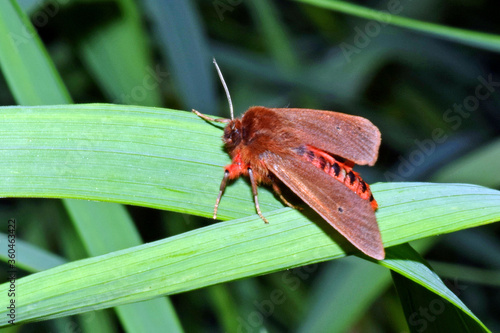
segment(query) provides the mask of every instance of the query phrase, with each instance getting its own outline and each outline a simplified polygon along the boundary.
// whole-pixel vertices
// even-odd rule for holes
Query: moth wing
[[[384,259],[385,253],[375,214],[369,202],[361,198],[340,182],[313,165],[294,156],[279,156],[270,152],[267,152],[261,156],[263,161],[270,171],[348,240],[359,249],[369,256],[379,260]]]
[[[294,133],[298,136],[309,139],[305,143],[335,155],[340,156],[359,165],[374,165],[378,157],[378,153],[381,141],[381,134],[377,127],[365,118],[332,111],[325,111],[308,109],[286,108],[269,109],[276,113],[278,117],[289,122]]]

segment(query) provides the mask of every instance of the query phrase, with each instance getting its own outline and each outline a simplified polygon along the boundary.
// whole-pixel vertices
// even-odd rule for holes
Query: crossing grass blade
[[[406,28],[417,32],[421,32],[447,40],[475,47],[498,52],[500,51],[500,36],[492,34],[463,29],[446,26],[417,20],[396,15],[393,14],[399,12],[405,7],[401,6],[392,7],[393,13],[388,10],[380,11],[349,3],[343,1],[327,0],[295,0],[307,4],[309,4],[363,18],[373,21],[377,21],[383,24],[391,24],[397,26]]]

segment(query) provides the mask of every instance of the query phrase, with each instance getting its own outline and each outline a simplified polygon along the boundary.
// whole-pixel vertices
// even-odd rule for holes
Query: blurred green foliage
[[[74,102],[101,102],[200,110],[204,113],[228,116],[227,103],[212,64],[212,56],[217,59],[230,89],[237,115],[250,106],[295,107],[334,110],[367,117],[380,128],[383,138],[379,161],[374,168],[357,168],[368,182],[415,181],[465,182],[495,188],[500,187],[500,111],[500,76],[497,58],[500,47],[500,30],[495,1],[375,1],[343,2],[339,1],[145,0],[135,2],[130,0],[100,1],[18,0],[23,10],[28,14]],[[388,272],[363,261],[347,258],[303,268],[237,281],[171,296],[174,307],[184,331],[252,331],[256,326],[270,332],[313,331],[403,332],[409,330]],[[476,229],[460,231],[415,246],[427,252],[426,258],[436,262],[437,271],[449,286],[492,331],[498,331],[500,248],[498,225],[494,224]],[[25,223],[19,233],[21,239],[46,250],[55,263],[62,262],[52,252],[71,260],[86,257],[78,233],[69,222],[72,208],[52,200],[7,199],[0,202],[0,221],[13,216]],[[115,214],[130,214],[146,243],[207,225],[201,218],[137,207],[127,207],[128,212],[119,211]],[[124,322],[108,310],[96,314],[91,325],[84,315],[25,325],[23,331],[65,331],[76,326],[84,331],[99,327],[104,332],[119,331]],[[0,105],[15,105],[30,86],[15,92],[6,82],[21,68],[2,68],[0,79]],[[20,104],[70,103],[69,97],[61,93],[50,102],[33,99]],[[21,46],[31,39],[32,32],[10,34],[15,44]],[[426,325],[414,318],[413,332],[426,332]],[[44,67],[34,63],[25,75],[45,75],[35,71]],[[357,293],[363,294],[353,305],[350,301]],[[320,317],[321,309],[333,309]],[[353,286],[354,277],[363,278]],[[275,299],[272,307],[265,301]]]

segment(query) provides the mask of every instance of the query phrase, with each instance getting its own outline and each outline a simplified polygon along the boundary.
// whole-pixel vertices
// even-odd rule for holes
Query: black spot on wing
[[[361,192],[364,193],[367,191],[367,184],[362,180],[360,181],[361,187]]]
[[[320,168],[323,169],[324,169],[327,162],[323,156],[320,156],[319,159]]]
[[[296,153],[300,156],[303,156],[307,151],[306,147],[302,145],[302,146],[297,147],[299,148],[294,149]]]
[[[332,166],[333,170],[334,170],[335,176],[339,176],[340,171],[340,167],[338,163],[334,163]]]
[[[348,171],[350,172],[346,175],[349,177],[350,186],[351,185],[353,184],[355,180],[355,176],[353,172],[351,171]]]

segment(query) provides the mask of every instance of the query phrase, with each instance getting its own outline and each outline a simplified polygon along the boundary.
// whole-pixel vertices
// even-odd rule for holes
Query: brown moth
[[[271,185],[280,198],[288,205],[294,207],[282,196],[278,183],[282,183],[289,188],[355,246],[369,256],[379,260],[384,259],[385,254],[375,214],[378,206],[367,183],[352,169],[355,164],[373,166],[377,160],[381,137],[380,131],[368,119],[336,112],[309,109],[287,108],[268,108],[260,106],[250,107],[241,118],[234,119],[232,105],[229,93],[218,66],[214,59],[214,62],[228,97],[231,113],[231,119],[214,119],[193,110],[198,116],[208,121],[226,123],[223,136],[223,141],[232,159],[232,163],[226,167],[214,210],[215,220],[219,203],[228,180],[244,175],[250,178],[257,213],[267,223],[266,219],[262,214],[258,203],[257,188],[259,184]]]

